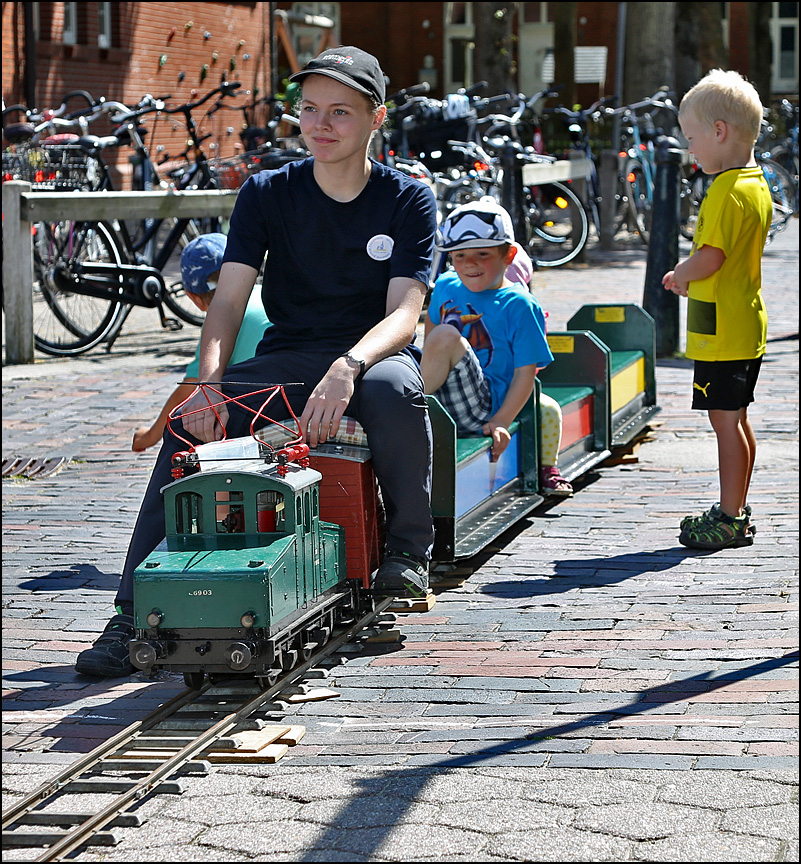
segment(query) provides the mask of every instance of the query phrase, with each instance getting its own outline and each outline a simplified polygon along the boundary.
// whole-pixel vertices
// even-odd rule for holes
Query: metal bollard
[[[22,194],[30,192],[31,184],[24,181],[9,180],[2,184],[3,232],[3,264],[4,318],[6,342],[5,365],[34,364],[34,337],[32,288],[33,280],[33,243],[30,222],[22,218]]]
[[[509,213],[512,219],[516,240],[525,248],[527,241],[527,229],[523,211],[523,195],[522,176],[518,159],[518,148],[511,142],[507,142],[500,155],[500,161],[503,171],[503,181],[501,193],[501,204]]]
[[[679,343],[679,297],[662,286],[662,279],[665,273],[675,268],[678,261],[680,167],[683,155],[679,142],[672,137],[662,136],[656,141],[656,171],[651,230],[644,288],[643,306],[656,321],[656,353],[658,357],[671,356],[677,352]]]
[[[600,247],[602,251],[612,251],[614,247],[615,226],[614,226],[617,203],[615,199],[617,188],[617,181],[621,158],[617,151],[603,150],[600,157],[600,164],[598,173],[599,189],[601,198],[600,205]]]

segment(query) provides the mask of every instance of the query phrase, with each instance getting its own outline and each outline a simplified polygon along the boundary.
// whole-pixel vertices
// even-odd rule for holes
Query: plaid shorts
[[[482,426],[492,417],[492,397],[488,381],[474,351],[469,346],[463,357],[450,373],[442,387],[434,394],[455,422],[458,435],[471,435],[482,434]]]

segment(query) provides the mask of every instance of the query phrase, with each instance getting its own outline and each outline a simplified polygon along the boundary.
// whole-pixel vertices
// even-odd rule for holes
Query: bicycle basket
[[[90,190],[95,187],[97,179],[94,161],[77,145],[63,144],[48,145],[44,144],[35,147],[21,148],[14,152],[4,152],[2,160],[3,180],[23,180],[31,183],[34,189],[45,191],[63,191]]]
[[[436,120],[428,122],[418,122],[407,131],[409,150],[431,170],[438,171],[463,164],[464,158],[462,154],[452,151],[447,142],[451,140],[466,141],[475,140],[476,121],[475,114],[471,116],[445,120]]]
[[[306,158],[308,154],[304,151],[296,150],[285,150],[269,147],[231,157],[217,158],[208,160],[209,169],[212,177],[216,178],[221,188],[234,189],[241,187],[250,176],[263,170],[280,168],[288,162]]]

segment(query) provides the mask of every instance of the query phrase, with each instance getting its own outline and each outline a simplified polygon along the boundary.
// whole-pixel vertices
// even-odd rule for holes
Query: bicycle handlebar
[[[431,88],[429,82],[423,82],[400,90],[390,95],[386,101],[392,101],[398,106],[402,105],[409,99],[416,96],[421,96],[430,92]]]
[[[485,80],[481,81],[477,82],[469,88],[460,88],[456,93],[460,95],[465,95],[472,99],[487,88],[490,84]]]
[[[234,92],[243,85],[239,82],[222,82],[220,85],[212,90],[199,100],[193,103],[185,103],[174,108],[162,108],[163,112],[167,114],[173,114],[180,113],[189,114],[191,111],[204,104],[217,93],[219,93],[224,96],[233,96],[238,95]]]

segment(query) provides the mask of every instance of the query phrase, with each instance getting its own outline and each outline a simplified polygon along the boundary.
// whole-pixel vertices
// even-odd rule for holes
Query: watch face
[[[359,368],[360,373],[364,371],[365,365],[365,360],[354,357],[351,352],[348,352],[343,355],[349,364],[355,364],[355,366]]]

